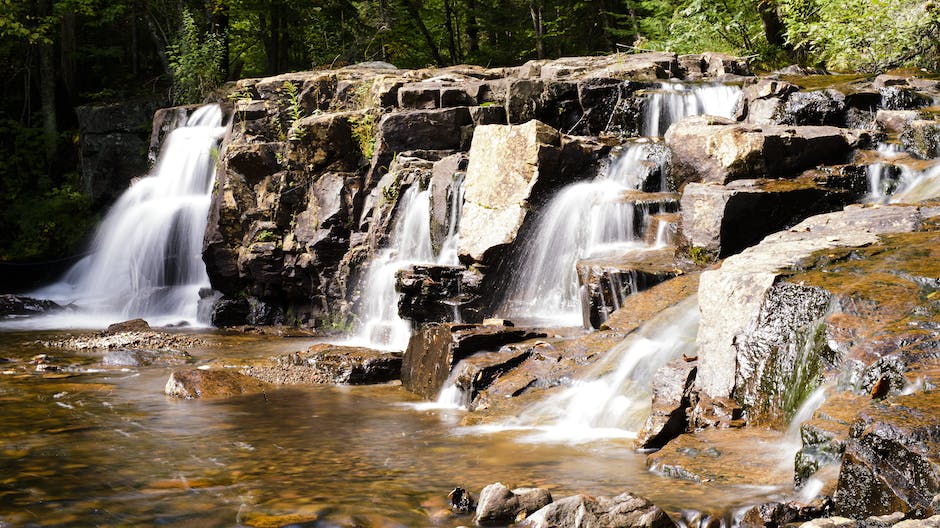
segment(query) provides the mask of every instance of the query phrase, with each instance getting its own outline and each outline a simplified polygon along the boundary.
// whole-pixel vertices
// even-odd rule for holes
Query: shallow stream
[[[688,508],[719,513],[760,501],[776,491],[757,487],[720,488],[663,478],[645,470],[645,456],[633,452],[629,439],[575,445],[516,442],[525,432],[478,433],[461,426],[462,411],[416,410],[417,398],[396,385],[361,387],[324,386],[285,388],[259,395],[212,401],[179,401],[162,395],[170,368],[101,369],[96,353],[57,353],[35,342],[60,335],[21,332],[0,334],[0,429],[0,526],[276,526],[296,523],[301,526],[471,526],[473,518],[448,515],[445,496],[457,485],[477,493],[485,485],[499,480],[511,485],[549,487],[557,498],[577,492],[606,496],[631,491],[646,496],[673,514]],[[253,357],[305,348],[308,340],[202,334],[211,344],[193,353],[198,364],[210,363],[213,357]],[[75,365],[54,373],[24,368],[32,357],[42,353],[56,356],[59,363]]]

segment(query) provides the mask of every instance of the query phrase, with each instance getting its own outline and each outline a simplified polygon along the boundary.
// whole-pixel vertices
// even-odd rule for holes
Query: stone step
[[[619,309],[626,297],[649,288],[683,273],[690,268],[689,264],[678,262],[675,257],[676,249],[673,245],[660,248],[646,248],[629,251],[617,256],[602,257],[579,260],[576,264],[586,321],[594,328],[599,328],[615,310]]]

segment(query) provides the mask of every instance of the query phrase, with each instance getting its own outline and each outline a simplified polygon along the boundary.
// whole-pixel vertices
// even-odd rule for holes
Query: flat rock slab
[[[681,435],[659,451],[648,456],[647,465],[651,470],[671,477],[699,482],[712,482],[727,484],[779,486],[792,486],[792,461],[782,458],[783,433],[769,429],[744,428],[740,429],[707,429],[694,434]]]
[[[192,368],[172,372],[166,384],[164,392],[169,396],[184,399],[206,399],[225,398],[247,394],[262,393],[274,386],[233,370],[212,369],[206,370]]]
[[[135,331],[112,334],[107,332],[76,336],[63,339],[41,342],[45,347],[79,351],[133,349],[138,350],[174,350],[204,346],[209,343],[204,339],[196,336],[158,332],[144,332]]]
[[[631,333],[656,314],[669,307],[676,304],[692,295],[697,293],[701,272],[695,271],[681,274],[665,282],[658,284],[647,290],[633,295],[625,299],[620,309],[612,313],[608,319],[601,326],[601,330],[610,330],[623,334]]]
[[[352,347],[327,344],[316,344],[305,350],[271,358],[247,366],[242,369],[244,373],[265,382],[277,385],[312,384],[344,384],[355,385],[385,383],[400,378],[402,358],[401,352],[386,352],[360,347]]]

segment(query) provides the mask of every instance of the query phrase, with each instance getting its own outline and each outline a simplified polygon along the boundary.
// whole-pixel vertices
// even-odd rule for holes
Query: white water
[[[450,215],[447,237],[443,243],[440,254],[435,258],[431,241],[430,190],[421,190],[417,183],[410,186],[399,199],[395,222],[389,240],[388,247],[380,251],[370,264],[362,283],[361,302],[358,318],[361,323],[357,333],[347,340],[346,344],[382,350],[402,351],[407,347],[412,331],[410,322],[400,317],[398,310],[399,295],[395,288],[397,272],[409,266],[421,264],[457,265],[456,236],[463,193],[460,180],[455,180],[450,198]]]
[[[913,173],[902,178],[898,189],[890,198],[890,203],[915,203],[934,198],[940,197],[940,165],[936,165],[920,173]]]
[[[518,419],[504,425],[503,429],[529,428],[539,430],[527,440],[542,442],[580,442],[606,438],[634,438],[649,414],[652,394],[651,383],[655,372],[666,363],[683,355],[695,355],[699,318],[698,297],[694,295],[681,303],[662,312],[648,322],[638,331],[610,350],[604,358],[583,379],[575,381],[571,387],[537,404],[523,412]]]
[[[621,155],[612,162],[605,172],[592,181],[570,185],[561,190],[547,206],[534,233],[527,242],[521,257],[522,267],[512,278],[500,311],[511,318],[532,318],[561,326],[576,326],[582,324],[582,311],[576,264],[578,260],[591,257],[621,254],[628,250],[646,247],[634,231],[637,215],[645,215],[645,208],[625,199],[624,192],[637,190],[641,186],[650,154],[649,142],[631,143]]]
[[[75,311],[21,322],[33,327],[102,327],[119,320],[142,317],[155,326],[183,321],[197,325],[198,290],[209,285],[201,252],[215,170],[214,152],[225,130],[221,108],[217,105],[207,105],[195,111],[184,126],[168,133],[156,164],[150,174],[134,183],[118,200],[98,227],[89,255],[69,270],[60,282],[28,294],[34,297],[51,299],[61,304],[73,304]]]
[[[643,121],[641,132],[642,136],[663,136],[671,124],[675,123],[686,117],[694,115],[708,115],[731,118],[742,90],[736,86],[714,85],[687,85],[680,83],[663,83],[658,90],[651,93],[643,106]]]
[[[875,202],[883,201],[890,193],[893,183],[887,178],[888,174],[888,166],[884,163],[881,162],[872,164],[867,167],[867,173],[869,184],[869,193],[868,200]],[[877,148],[877,152],[885,159],[889,160],[898,157],[901,153],[900,146],[896,144],[884,143],[880,143]]]
[[[361,323],[358,333],[349,339],[349,344],[384,350],[405,350],[411,334],[411,324],[398,315],[398,294],[395,289],[396,272],[410,265],[432,263],[433,259],[430,234],[430,192],[420,190],[419,185],[413,184],[402,194],[398,204],[397,217],[389,239],[389,246],[379,252],[370,265],[363,281],[359,318]]]

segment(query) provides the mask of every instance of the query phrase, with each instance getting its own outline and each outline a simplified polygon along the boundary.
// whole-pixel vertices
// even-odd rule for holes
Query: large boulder
[[[761,240],[765,236],[813,215],[840,209],[856,198],[854,194],[832,186],[820,184],[810,179],[801,178],[797,180],[737,180],[724,185],[690,183],[685,186],[681,200],[682,234],[693,247],[720,258],[737,253]]]
[[[464,184],[464,204],[460,227],[459,253],[463,259],[480,262],[495,258],[504,247],[513,241],[527,214],[527,201],[537,190],[537,186],[546,187],[546,181],[558,176],[543,171],[543,164],[555,162],[561,137],[558,131],[538,121],[530,121],[523,125],[490,125],[476,128],[470,150],[470,159]]]
[[[741,124],[728,119],[706,116],[694,116],[682,120],[668,130],[665,137],[666,143],[673,151],[672,177],[680,185],[689,182],[715,183],[724,184],[737,179],[768,177],[791,177],[820,163],[836,163],[844,161],[853,146],[866,139],[867,135],[829,126],[793,126]]]
[[[856,248],[877,243],[881,234],[910,232],[919,229],[926,217],[936,215],[934,211],[902,206],[876,207],[851,206],[840,212],[812,217],[786,231],[769,236],[756,246],[725,260],[720,269],[703,272],[699,287],[699,299],[702,318],[699,334],[699,369],[696,381],[697,391],[710,398],[727,398],[733,396],[758,408],[762,418],[771,422],[779,420],[799,402],[799,392],[818,385],[820,369],[833,360],[824,332],[820,335],[817,323],[828,311],[835,295],[823,288],[806,284],[781,284],[783,276],[818,252],[840,248]],[[813,369],[794,371],[792,365],[802,353],[801,362],[815,365]]]
[[[932,159],[940,156],[940,122],[933,120],[914,120],[905,127],[901,135],[901,140],[906,151],[922,159]]]

